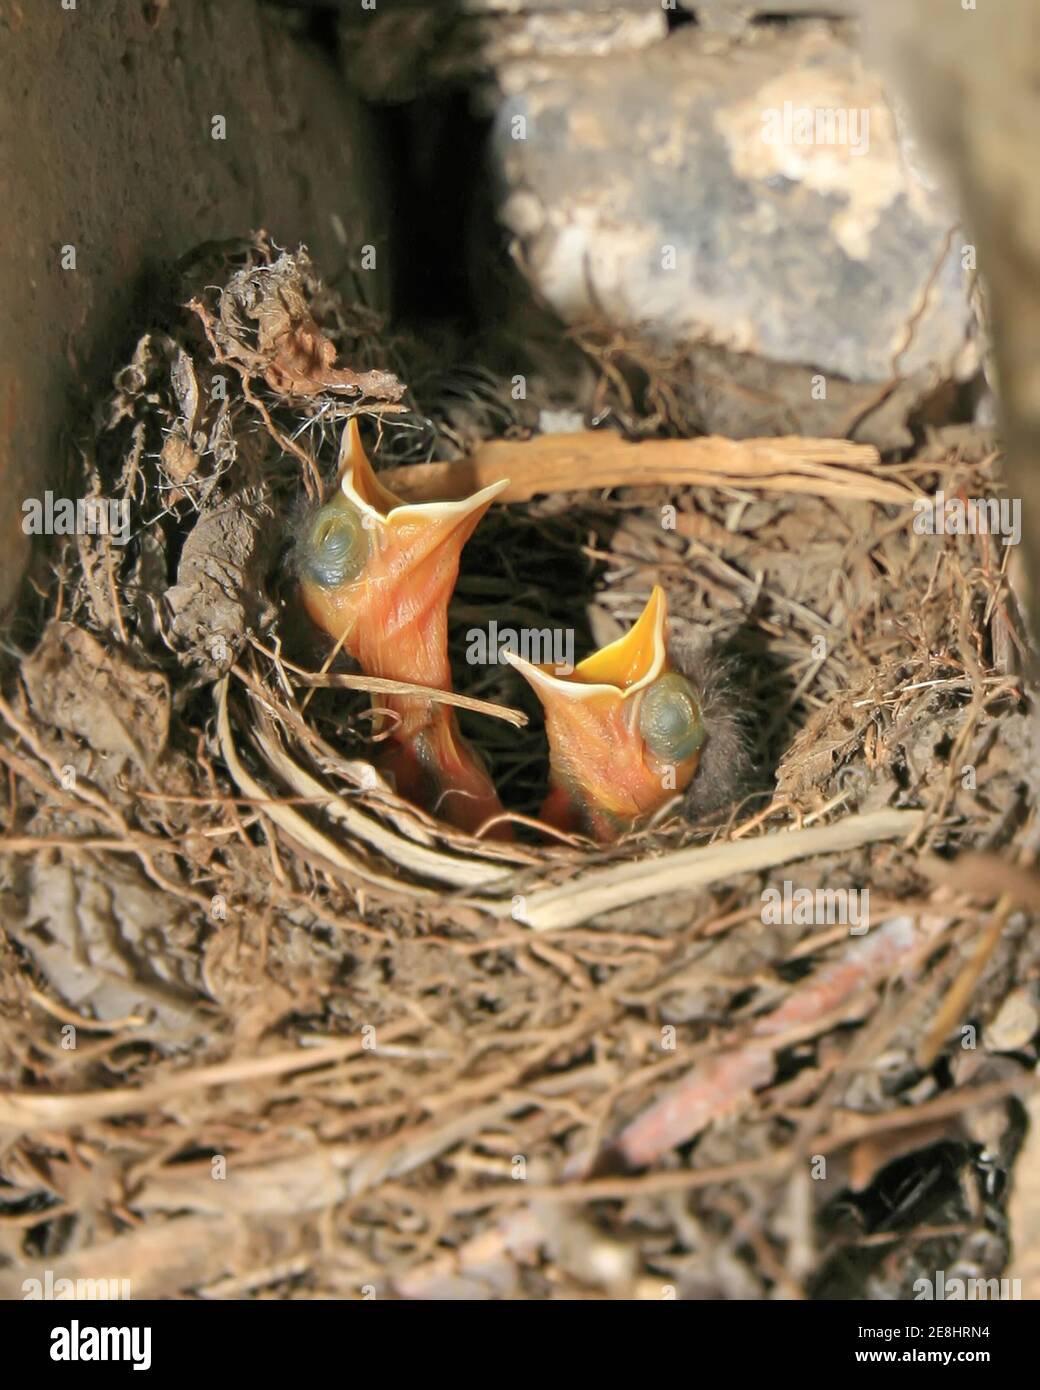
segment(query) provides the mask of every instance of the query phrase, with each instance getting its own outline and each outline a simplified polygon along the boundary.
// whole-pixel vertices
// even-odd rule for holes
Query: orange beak
[[[553,674],[550,667],[536,666],[509,652],[504,655],[533,686],[544,707],[550,758],[550,791],[542,809],[542,818],[562,830],[583,832],[600,842],[609,842],[646,823],[663,805],[688,786],[696,771],[705,735],[698,695],[688,680],[671,665],[666,648],[667,604],[664,592],[656,586],[643,612],[629,633],[583,660],[566,678]]]
[[[338,490],[313,518],[298,545],[302,600],[310,618],[354,658],[366,674],[447,690],[452,688],[447,646],[447,609],[457,578],[462,548],[494,499],[508,484],[505,479],[464,500],[406,505],[379,482],[362,447],[356,419],[351,418],[341,443]],[[461,828],[472,832],[502,808],[482,762],[460,734],[452,708],[421,696],[374,696],[373,703],[397,716],[385,768],[394,775],[399,793]]]

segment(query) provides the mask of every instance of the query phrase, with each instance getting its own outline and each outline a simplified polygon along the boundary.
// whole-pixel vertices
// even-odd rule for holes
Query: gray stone
[[[806,406],[797,427],[823,434],[809,391],[812,373],[831,379],[849,398],[841,408],[850,420],[881,384],[913,379],[917,397],[941,382],[973,375],[978,361],[955,212],[927,175],[878,77],[828,24],[807,23],[751,30],[739,43],[685,26],[651,47],[579,64],[547,61],[517,83],[508,68],[498,74],[503,92],[492,139],[501,184],[500,214],[515,236],[516,258],[540,295],[570,324],[601,323],[664,355],[680,349],[719,350],[721,370],[739,375],[740,355],[807,372],[795,393]],[[745,401],[747,419],[757,427],[755,406]],[[705,427],[714,428],[709,398]]]

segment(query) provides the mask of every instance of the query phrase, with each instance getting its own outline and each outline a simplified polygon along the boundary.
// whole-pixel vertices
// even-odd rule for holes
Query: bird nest
[[[1007,1260],[1005,1200],[1037,1038],[1037,949],[1026,931],[1029,874],[994,902],[993,856],[1031,858],[1036,748],[1023,681],[1012,550],[993,535],[928,536],[911,524],[918,498],[993,495],[997,454],[977,430],[929,429],[913,458],[892,462],[848,441],[689,439],[666,369],[589,333],[572,406],[613,428],[558,436],[536,430],[562,404],[560,382],[533,372],[519,401],[513,376],[438,368],[435,360],[261,236],[188,259],[168,318],[143,336],[77,448],[70,495],[117,500],[132,518],[129,534],[71,534],[37,568],[6,665],[3,757],[9,769],[0,1030],[0,1201],[13,1216],[0,1246],[0,1288],[45,1265],[68,1277],[129,1277],[139,1298],[181,1292],[425,1296],[901,1296],[936,1269],[993,1275]],[[297,611],[289,552],[294,510],[328,486],[343,425],[358,413],[374,427],[374,458],[406,496],[435,496],[508,475],[512,486],[467,547],[452,609],[453,703],[515,818],[512,844],[466,835],[402,801],[373,768],[372,699],[389,688],[329,654]],[[630,627],[655,582],[669,592],[675,639],[700,650],[734,740],[714,774],[727,794],[666,806],[653,824],[607,848],[537,828],[547,766],[537,703],[510,667],[465,661],[467,624],[574,629],[586,651]],[[829,909],[869,901],[869,931]]]

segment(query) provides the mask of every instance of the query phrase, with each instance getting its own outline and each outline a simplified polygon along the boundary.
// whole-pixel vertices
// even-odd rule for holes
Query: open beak
[[[337,491],[310,520],[296,547],[303,603],[311,619],[350,654],[366,674],[446,690],[452,689],[447,644],[447,607],[457,579],[462,548],[507,480],[500,481],[463,500],[417,504],[404,502],[380,483],[362,447],[356,419],[351,418],[341,442]],[[391,736],[399,744],[390,757],[399,792],[468,831],[502,809],[482,763],[459,733],[452,708],[420,696],[380,696],[372,702],[396,716]]]
[[[643,612],[629,633],[583,660],[570,675],[562,677],[508,652],[505,657],[532,684],[544,707],[550,758],[550,791],[542,810],[543,819],[561,829],[581,832],[606,843],[647,822],[665,803],[688,786],[696,770],[705,735],[698,695],[691,683],[670,664],[667,648],[667,602],[663,590],[656,585]]]
[[[452,688],[447,649],[447,608],[457,579],[461,550],[494,499],[509,483],[504,479],[463,500],[416,504],[404,503],[379,482],[361,444],[356,418],[351,418],[341,443],[338,491],[316,515],[300,545],[299,563],[303,601],[311,618],[357,660],[365,673],[445,689]]]

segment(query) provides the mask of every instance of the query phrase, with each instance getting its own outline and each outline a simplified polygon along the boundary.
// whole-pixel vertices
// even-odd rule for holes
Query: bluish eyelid
[[[309,524],[300,544],[299,567],[304,577],[323,588],[336,588],[355,579],[362,570],[367,553],[366,534],[356,511],[336,500],[320,509]]]
[[[691,683],[679,673],[673,672],[660,677],[644,694],[639,717],[640,731],[650,751],[656,756],[676,761],[685,761],[699,750],[706,736],[697,695]]]

